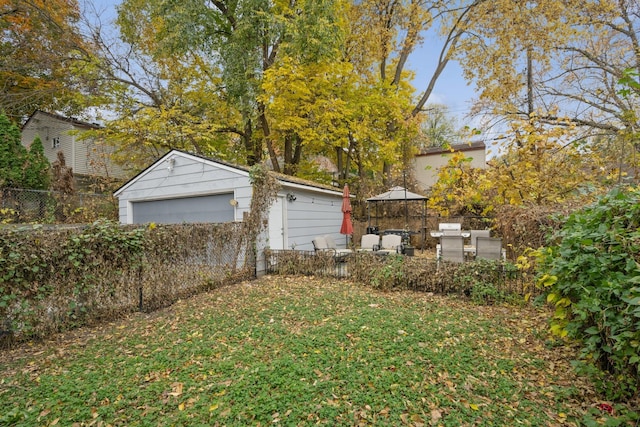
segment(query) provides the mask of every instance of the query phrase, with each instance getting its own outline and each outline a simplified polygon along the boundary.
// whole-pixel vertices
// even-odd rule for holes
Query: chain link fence
[[[119,318],[136,310],[148,312],[171,305],[179,299],[191,297],[202,292],[252,279],[256,276],[256,256],[253,243],[248,237],[249,231],[243,223],[155,225],[122,225],[99,221],[90,225],[69,225],[0,227],[0,252],[4,259],[0,281],[0,350],[15,341],[46,337],[55,332]]]
[[[92,222],[100,218],[113,220],[117,220],[118,205],[116,199],[110,195],[77,192],[70,194],[54,191],[8,188],[1,188],[0,193],[0,224],[31,223],[85,223]]]

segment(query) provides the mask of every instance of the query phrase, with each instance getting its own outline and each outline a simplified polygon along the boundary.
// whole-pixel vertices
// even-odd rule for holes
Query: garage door
[[[234,210],[230,202],[233,198],[233,193],[221,194],[147,201],[132,202],[132,211],[133,223],[140,224],[153,222],[163,224],[172,224],[202,222],[210,223],[229,222],[234,220]]]

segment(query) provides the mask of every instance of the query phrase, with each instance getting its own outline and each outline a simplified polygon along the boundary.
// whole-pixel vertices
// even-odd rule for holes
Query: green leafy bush
[[[402,255],[388,255],[384,263],[376,265],[372,270],[372,275],[370,284],[375,289],[383,290],[387,291],[396,288],[400,288],[402,283],[406,281],[404,274],[404,270],[403,266],[404,258]]]
[[[581,358],[609,374],[608,379],[616,383],[609,398],[629,397],[639,391],[640,382],[640,188],[624,190],[618,188],[602,198],[594,205],[572,214],[568,217],[562,229],[552,236],[556,245],[540,251],[539,282],[546,290],[547,301],[554,304],[556,308],[551,327],[554,334],[576,340],[581,343]]]
[[[492,283],[482,282],[480,281],[473,284],[470,295],[472,301],[477,304],[482,305],[492,305],[504,303],[509,304],[516,305],[524,303],[525,299],[518,295],[510,293]]]

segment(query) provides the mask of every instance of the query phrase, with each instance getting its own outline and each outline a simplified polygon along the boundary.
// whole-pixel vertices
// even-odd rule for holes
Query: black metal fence
[[[266,273],[284,275],[308,275],[344,278],[383,290],[404,289],[442,294],[460,294],[472,296],[481,292],[494,297],[510,295],[527,298],[539,295],[542,291],[536,287],[533,272],[524,271],[508,261],[494,261],[484,260],[461,263],[439,262],[434,258],[416,257],[393,254],[384,256],[373,253],[355,252],[346,256],[336,257],[329,253],[315,253],[311,251],[281,250],[266,250],[265,255]]]
[[[311,275],[337,277],[349,277],[348,269],[349,261],[353,262],[356,256],[351,254],[346,256],[336,257],[329,252],[321,252],[294,250],[265,250],[265,273],[270,274],[293,275]]]

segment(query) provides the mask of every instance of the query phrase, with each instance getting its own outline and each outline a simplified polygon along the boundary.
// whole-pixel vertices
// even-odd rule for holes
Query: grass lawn
[[[381,293],[343,281],[302,277],[266,277],[259,280],[218,289],[151,314],[136,314],[122,321],[62,334],[50,341],[0,352],[0,425],[150,425],[346,425],[538,426],[557,425],[617,425],[615,416],[625,408],[617,405],[612,418],[595,407],[600,401],[589,382],[572,371],[570,350],[549,344],[545,328],[546,314],[530,308],[479,306],[458,299],[411,292]]]

